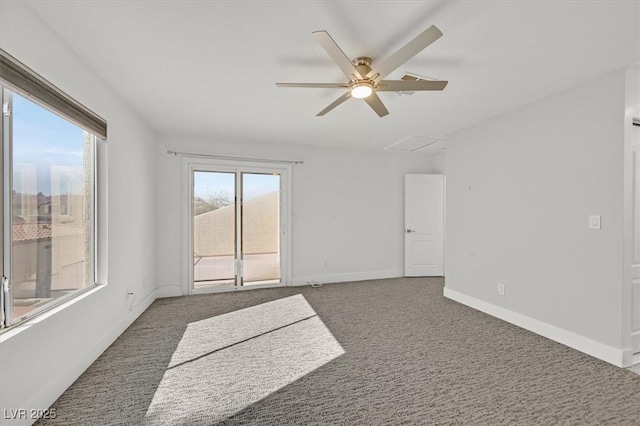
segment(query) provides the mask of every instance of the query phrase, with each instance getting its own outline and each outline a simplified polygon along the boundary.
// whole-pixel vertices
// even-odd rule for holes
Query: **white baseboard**
[[[322,283],[322,284],[329,283],[347,282],[369,280],[392,278],[395,278],[404,276],[404,271],[400,269],[394,270],[369,271],[365,272],[356,272],[336,274],[320,274],[311,276],[295,277],[292,280],[292,286],[300,286],[307,285],[311,282]]]
[[[302,286],[307,285],[312,282],[324,284],[327,283],[334,283],[359,281],[403,277],[405,272],[400,269],[395,270],[388,270],[344,273],[338,274],[321,274],[309,276],[293,277],[291,286]],[[159,287],[156,291],[156,297],[160,298],[177,297],[185,295],[181,286],[177,285]],[[229,289],[229,291],[237,291],[234,289]],[[252,289],[261,287],[255,286]]]
[[[639,362],[640,362],[640,358],[639,356],[638,360],[634,360],[634,352],[633,350],[629,348],[622,351],[622,366],[626,368],[626,367],[630,367]]]
[[[43,386],[40,391],[19,407],[26,407],[45,410],[50,407],[97,358],[153,303],[156,298],[156,291],[152,292],[138,304],[119,322],[112,327],[97,343],[74,359],[63,369],[57,374],[49,376],[48,383]],[[16,425],[32,425],[36,420],[26,419],[16,419],[7,422],[7,424]]]
[[[156,297],[159,298],[163,298],[174,297],[185,296],[181,287],[176,285],[177,286],[167,286],[159,287],[156,291]]]
[[[630,361],[624,350],[615,348],[563,329],[475,298],[445,287],[443,294],[445,297],[518,326],[525,329],[582,352],[607,362],[619,367],[627,367]]]

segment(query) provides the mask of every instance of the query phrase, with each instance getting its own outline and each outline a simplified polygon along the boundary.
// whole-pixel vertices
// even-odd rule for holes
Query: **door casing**
[[[291,285],[291,182],[292,166],[288,164],[266,164],[258,162],[253,162],[230,160],[211,160],[202,158],[182,157],[182,194],[181,261],[182,290],[184,294],[191,294],[212,293],[286,286]],[[244,172],[251,173],[279,173],[280,179],[280,284],[253,284],[249,286],[226,286],[217,288],[195,289],[193,285],[193,230],[192,213],[193,175],[195,171],[238,173]],[[236,189],[240,183],[236,178]]]

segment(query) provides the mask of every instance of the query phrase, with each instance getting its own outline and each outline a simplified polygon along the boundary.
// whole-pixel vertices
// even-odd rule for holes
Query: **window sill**
[[[0,344],[19,334],[33,326],[52,317],[59,312],[77,303],[104,288],[107,284],[96,284],[75,295],[70,299],[34,315],[20,322],[0,330]]]

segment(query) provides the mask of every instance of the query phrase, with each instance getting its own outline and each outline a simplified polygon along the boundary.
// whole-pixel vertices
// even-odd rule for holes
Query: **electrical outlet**
[[[504,284],[500,284],[499,282],[498,287],[498,294],[500,295],[504,295],[505,293],[505,288]]]

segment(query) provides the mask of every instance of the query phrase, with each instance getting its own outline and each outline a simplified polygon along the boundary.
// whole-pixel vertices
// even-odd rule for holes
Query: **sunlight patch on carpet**
[[[146,413],[146,423],[157,424],[169,421],[173,424],[210,424],[224,419],[246,408],[345,353],[343,349],[302,295],[296,295],[189,324],[173,355]]]

